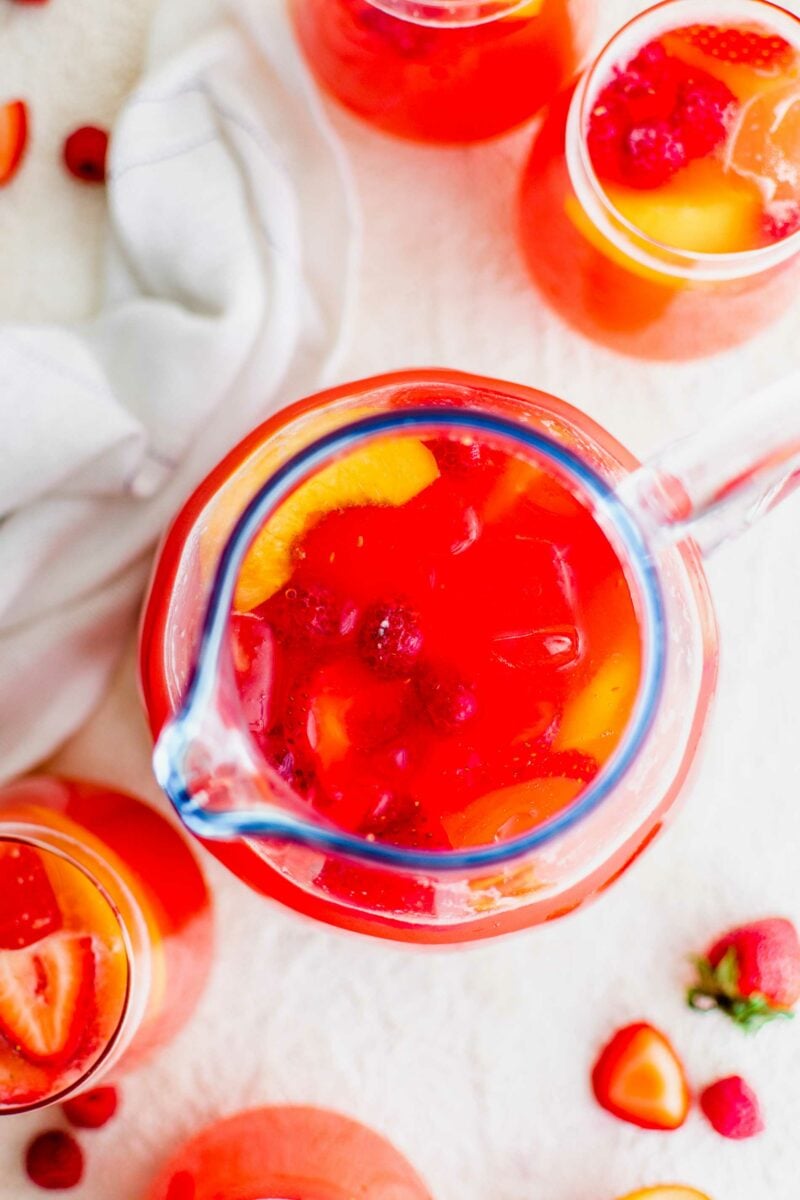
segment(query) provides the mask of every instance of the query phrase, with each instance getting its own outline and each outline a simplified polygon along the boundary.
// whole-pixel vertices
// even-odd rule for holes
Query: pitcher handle
[[[722,419],[687,437],[672,442],[624,480],[616,492],[654,542],[676,542],[691,537],[705,554],[747,529],[800,485],[800,371],[735,404]]]

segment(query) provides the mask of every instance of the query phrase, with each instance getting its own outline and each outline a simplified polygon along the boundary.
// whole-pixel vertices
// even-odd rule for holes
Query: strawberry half
[[[15,841],[0,842],[0,951],[22,949],[57,931],[62,927],[63,919],[57,900],[40,855],[34,848]]]
[[[690,1093],[682,1065],[669,1041],[662,1033],[646,1023],[636,1023],[619,1030],[602,1052],[593,1069],[592,1082],[595,1097],[601,1106],[619,1118],[642,1128],[667,1131],[679,1128],[686,1119],[690,1104]]]
[[[677,35],[706,54],[726,63],[751,67],[757,70],[771,73],[791,67],[794,61],[795,50],[787,40],[776,34],[761,33],[747,28],[697,24],[677,31],[672,36]]]
[[[748,1032],[755,1032],[773,1019],[793,1016],[791,1010],[800,998],[800,940],[793,924],[784,918],[768,918],[729,931],[715,942],[704,955],[696,960],[698,979],[688,992],[687,1001],[692,1008],[702,1011],[718,1008]]]
[[[48,1064],[65,1063],[75,1052],[85,1029],[94,988],[95,961],[90,937],[61,932],[22,950],[0,951],[0,1031],[14,1049],[32,1063]]]
[[[19,166],[25,151],[28,139],[28,110],[24,101],[18,100],[0,106],[0,186],[7,184],[14,176]]]

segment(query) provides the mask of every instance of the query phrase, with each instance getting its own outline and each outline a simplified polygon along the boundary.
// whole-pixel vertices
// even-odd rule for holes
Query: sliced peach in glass
[[[760,191],[744,178],[737,178],[725,173],[716,159],[704,158],[690,163],[659,189],[647,191],[609,184],[605,190],[616,210],[647,237],[663,246],[693,253],[721,254],[734,253],[757,248],[763,244],[762,228],[763,200]]]

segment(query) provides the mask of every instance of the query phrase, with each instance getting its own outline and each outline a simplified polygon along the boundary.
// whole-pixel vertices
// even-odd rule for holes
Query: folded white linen
[[[77,325],[0,325],[0,779],[32,766],[76,729],[98,700],[140,603],[154,542],[189,489],[244,432],[278,406],[328,381],[345,332],[358,251],[358,216],[348,172],[293,43],[281,3],[269,0],[165,0],[155,21],[145,77],[125,106],[114,131],[109,178],[109,243],[104,302],[97,317]]]

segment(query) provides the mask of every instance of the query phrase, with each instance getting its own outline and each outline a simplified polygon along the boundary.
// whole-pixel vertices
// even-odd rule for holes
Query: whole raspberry
[[[658,121],[651,124],[638,126],[631,130],[627,139],[624,171],[627,183],[639,188],[657,188],[664,184],[681,168],[685,166],[688,158],[686,147],[680,135],[665,121]]]
[[[687,80],[679,89],[673,118],[676,131],[682,140],[689,158],[698,158],[706,156],[725,140],[727,133],[727,119],[737,99],[725,84],[704,72]]]
[[[65,1131],[55,1130],[37,1135],[28,1146],[25,1157],[26,1172],[33,1183],[46,1190],[62,1190],[74,1187],[81,1181],[84,1171],[84,1163],[82,1150],[73,1136]]]
[[[361,656],[370,668],[380,675],[387,677],[400,677],[408,674],[422,651],[424,639],[416,612],[405,604],[380,602],[373,605],[365,612],[359,633],[358,643]]]
[[[292,585],[284,588],[260,611],[273,626],[278,637],[285,642],[329,642],[351,633],[355,626],[357,614],[355,605],[341,600],[325,587],[315,585],[306,587]]]
[[[101,1128],[116,1114],[119,1102],[117,1090],[112,1085],[95,1088],[65,1102],[62,1108],[67,1119],[73,1125],[80,1128]]]
[[[64,142],[64,160],[68,170],[77,178],[88,183],[104,183],[106,179],[106,164],[109,139],[109,132],[94,126],[84,126],[74,131]]]
[[[474,718],[477,712],[477,699],[473,690],[451,667],[428,665],[418,673],[415,682],[417,692],[427,717],[434,726],[444,732],[454,732]]]
[[[716,1132],[729,1139],[742,1140],[756,1136],[765,1128],[756,1094],[740,1076],[733,1076],[719,1080],[707,1088],[700,1094],[700,1107]]]
[[[587,132],[587,145],[594,170],[600,177],[617,180],[621,178],[623,154],[623,145],[630,129],[630,122],[620,101],[612,94],[603,94],[598,99],[592,111]]]

